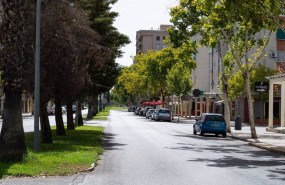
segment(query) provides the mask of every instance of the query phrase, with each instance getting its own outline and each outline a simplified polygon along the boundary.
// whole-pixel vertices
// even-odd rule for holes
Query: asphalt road
[[[24,132],[33,132],[34,130],[34,116],[30,115],[32,114],[26,114],[26,113],[22,115],[23,120]],[[54,126],[56,125],[55,121],[55,117],[56,116],[52,115],[47,116],[49,117],[50,126]],[[63,120],[66,125],[67,119],[67,118],[66,114],[63,114]],[[0,119],[0,132],[2,128],[2,123],[3,121],[4,120]],[[82,114],[87,114],[87,109],[83,110],[82,109]],[[75,117],[75,114],[72,115]]]
[[[13,184],[18,185],[31,184],[57,184],[62,185],[66,184],[71,185],[76,184],[91,185],[197,185],[229,185],[260,185],[264,184],[269,185],[285,185],[285,159],[284,155],[275,154],[264,150],[249,146],[245,142],[229,138],[215,137],[214,135],[196,136],[192,135],[192,124],[179,123],[159,122],[152,121],[125,111],[112,111],[105,130],[104,143],[105,151],[97,167],[94,172],[80,174],[68,177],[30,178],[0,180],[0,185]]]

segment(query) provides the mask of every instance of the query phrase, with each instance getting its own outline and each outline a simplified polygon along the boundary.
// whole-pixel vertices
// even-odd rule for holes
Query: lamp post
[[[40,99],[40,26],[41,4],[41,0],[37,0],[36,19],[36,36],[35,51],[36,49],[35,56],[35,84],[34,99],[35,107],[34,105],[35,110],[34,119],[34,149],[35,151],[39,151],[39,119]]]

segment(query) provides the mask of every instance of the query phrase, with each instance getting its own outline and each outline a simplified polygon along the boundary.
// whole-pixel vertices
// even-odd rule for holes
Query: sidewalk
[[[231,133],[228,133],[228,136],[233,138],[247,142],[248,142],[249,145],[268,150],[274,152],[280,153],[285,155],[285,127],[281,127],[273,129],[267,129],[267,126],[262,126],[256,125],[257,139],[255,139],[251,138],[251,133],[250,126],[246,124],[242,123],[242,130],[235,130],[235,126],[234,128],[235,122],[231,120]],[[183,123],[194,124],[195,122],[194,118],[190,119],[182,118],[180,116],[180,119],[179,123]],[[175,117],[173,122],[177,123],[177,117]],[[272,130],[270,132],[266,131],[268,130]],[[276,133],[276,131],[280,132],[282,133]]]
[[[274,132],[270,132],[266,131],[267,126],[256,126],[256,130],[258,139],[255,139],[251,138],[251,135],[250,126],[243,124],[242,126],[242,130],[235,130],[234,126],[234,122],[231,122],[232,127],[231,128],[232,133],[229,133],[228,136],[241,140],[248,142],[249,145],[268,150],[274,152],[280,153],[285,155],[285,134],[278,133]],[[280,127],[276,129],[280,129],[279,130],[285,131],[285,128],[280,128]]]

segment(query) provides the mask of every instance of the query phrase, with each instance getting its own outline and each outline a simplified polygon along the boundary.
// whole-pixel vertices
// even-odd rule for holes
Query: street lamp
[[[34,149],[35,151],[39,151],[39,119],[40,99],[40,26],[41,4],[41,0],[37,0],[36,15],[36,37],[35,50],[36,48],[35,57],[35,86],[34,97],[34,101],[35,107],[34,105],[35,110],[34,119]]]

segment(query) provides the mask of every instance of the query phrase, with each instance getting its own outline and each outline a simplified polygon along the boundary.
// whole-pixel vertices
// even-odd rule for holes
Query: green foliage
[[[191,74],[189,70],[187,70],[183,64],[184,63],[179,62],[170,69],[167,75],[167,85],[170,93],[176,95],[176,96],[187,95],[190,91],[192,88],[192,82],[190,78],[190,74]]]
[[[99,44],[111,49],[114,53],[116,57],[121,56],[122,52],[120,48],[126,44],[130,43],[130,42],[129,38],[125,35],[120,33],[113,25],[115,19],[119,14],[116,12],[111,11],[112,5],[113,5],[118,1],[116,0],[77,0],[81,5],[86,12],[89,17],[90,25],[90,27],[94,30],[99,34],[101,39],[100,40]]]
[[[103,55],[102,58],[95,58],[90,61],[88,72],[91,80],[93,83],[93,88],[90,89],[91,93],[96,93],[105,92],[109,90],[116,84],[118,76],[119,76],[120,68],[116,62],[115,64],[115,58],[122,56],[121,48],[130,42],[129,38],[125,35],[120,33],[113,25],[115,19],[119,13],[111,11],[112,6],[118,1],[116,0],[78,0],[79,3],[86,12],[89,18],[90,27],[100,35],[99,44],[104,47],[100,47],[102,51],[108,51],[111,53],[110,56]]]
[[[245,87],[245,83],[243,79],[241,70],[239,70],[230,78],[228,82],[229,90],[229,98],[232,99],[241,96],[245,97],[246,95]],[[266,67],[264,65],[260,64],[252,71],[250,78],[251,90],[252,91],[254,91],[255,87],[255,85],[254,87],[255,82],[263,81],[264,82],[269,82],[269,80],[265,78],[267,77],[265,76],[270,76],[276,74],[277,74],[278,71],[277,70]],[[269,93],[270,92],[256,92],[258,93],[254,93],[253,95],[255,99],[258,99],[263,101],[268,99]],[[242,66],[245,67],[245,66],[246,65]]]
[[[149,51],[145,54],[141,54],[137,55],[134,59],[137,63],[129,67],[124,68],[119,78],[113,95],[118,99],[125,96],[134,97],[135,95],[139,95],[144,99],[156,99],[162,95],[164,97],[169,93],[168,91],[167,76],[172,67],[179,63],[183,64],[183,69],[187,74],[191,74],[192,70],[196,67],[196,63],[191,56],[196,52],[196,44],[192,42],[182,44],[179,48],[169,47],[165,48],[160,51]],[[128,98],[129,100],[135,98]]]

